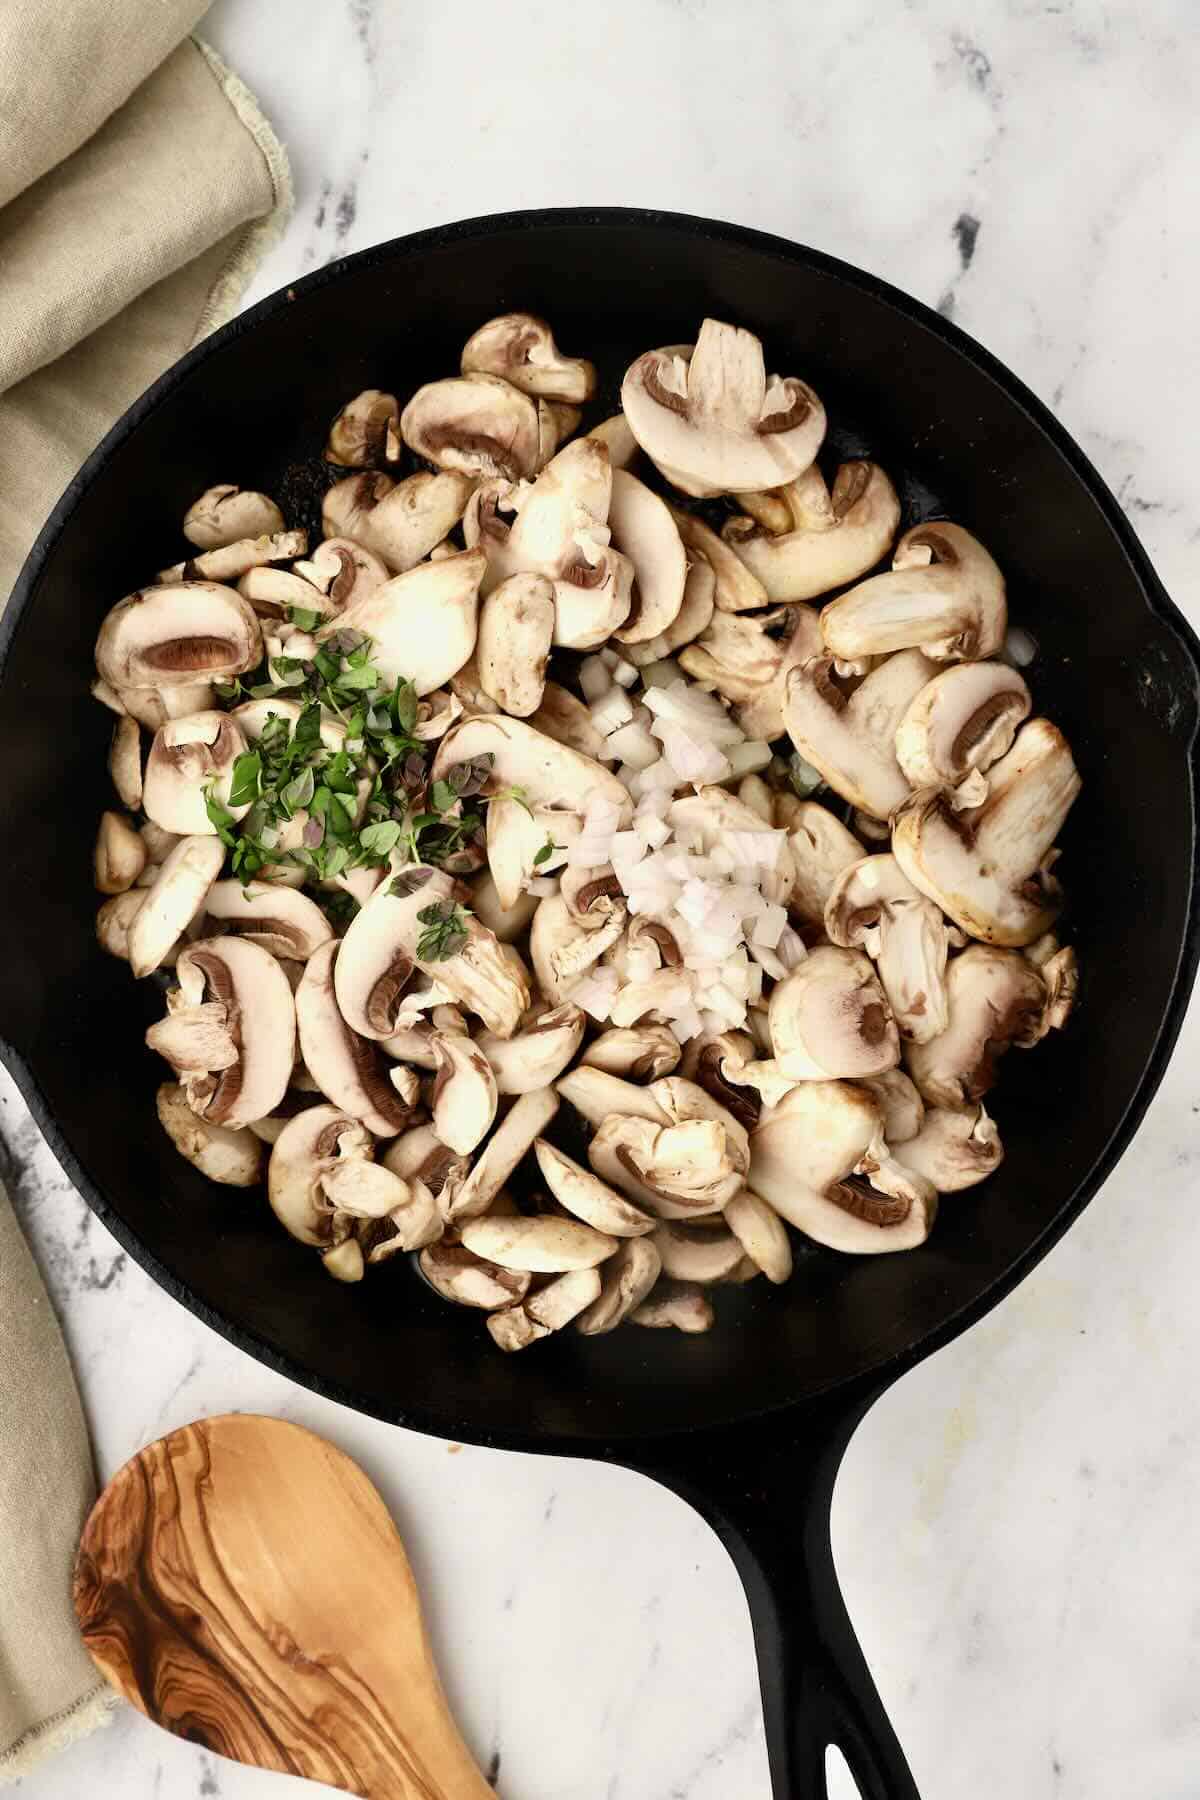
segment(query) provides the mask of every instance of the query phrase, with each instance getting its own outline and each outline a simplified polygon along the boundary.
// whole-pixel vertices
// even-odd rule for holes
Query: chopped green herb
[[[288,612],[289,622],[301,631],[310,633],[316,630],[322,621],[322,614],[303,607],[289,607]]]
[[[418,940],[416,954],[419,961],[434,962],[447,960],[458,954],[467,940],[469,912],[451,900],[445,900],[420,910],[417,915],[418,921],[427,928]]]
[[[261,767],[261,756],[257,750],[247,750],[239,755],[234,761],[229,799],[230,806],[237,807],[253,803],[258,798]]]
[[[533,858],[533,867],[539,867],[549,860],[555,852],[565,850],[566,846],[555,843],[552,835],[548,835],[546,842]]]

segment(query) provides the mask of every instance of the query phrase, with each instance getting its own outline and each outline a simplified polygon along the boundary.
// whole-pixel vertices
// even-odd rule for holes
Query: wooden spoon
[[[450,1716],[425,1631],[412,1572],[402,1542],[378,1492],[350,1457],[301,1427],[268,1417],[229,1415],[196,1422],[148,1446],[123,1467],[102,1493],[85,1527],[75,1572],[74,1600],[85,1643],[109,1683],[157,1724],[232,1760],[321,1782],[369,1800],[495,1800]]]

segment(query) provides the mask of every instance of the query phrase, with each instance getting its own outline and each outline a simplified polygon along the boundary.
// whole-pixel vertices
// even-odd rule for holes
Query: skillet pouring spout
[[[832,1498],[838,1470],[852,1435],[884,1388],[874,1383],[868,1390],[818,1399],[778,1420],[671,1441],[657,1458],[634,1465],[684,1499],[711,1524],[737,1567],[749,1603],[760,1675],[768,1756],[775,1800],[828,1800],[826,1753],[833,1746],[843,1754],[863,1800],[919,1800],[918,1788],[874,1683],[845,1606],[833,1560],[830,1526]]]

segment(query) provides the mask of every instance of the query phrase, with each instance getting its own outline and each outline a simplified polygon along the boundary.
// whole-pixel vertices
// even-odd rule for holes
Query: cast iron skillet
[[[810,250],[722,223],[629,210],[561,210],[473,220],[387,243],[306,278],[222,329],[168,372],[114,428],[56,507],[17,585],[0,637],[0,835],[6,859],[0,918],[14,947],[0,997],[0,1051],[64,1168],[97,1214],[161,1285],[238,1346],[311,1388],[382,1419],[458,1440],[621,1461],[676,1489],[712,1522],[740,1568],[753,1611],[775,1793],[823,1796],[825,1745],[841,1746],[866,1800],[904,1800],[917,1790],[878,1699],[840,1598],[830,1550],[829,1510],[836,1469],[855,1425],[892,1380],[991,1308],[1047,1251],[1114,1167],[1155,1091],[1179,1027],[1197,961],[1195,785],[1198,647],[1096,472],[1042,406],[961,331],[877,280]],[[621,370],[644,347],[689,340],[706,312],[750,326],[768,341],[771,367],[809,377],[828,405],[834,451],[876,454],[903,488],[907,522],[942,511],[976,529],[1008,573],[1012,614],[1036,635],[1035,694],[1070,737],[1085,786],[1067,831],[1064,870],[1085,977],[1082,1018],[1034,1055],[1011,1054],[994,1104],[1008,1159],[984,1188],[946,1200],[931,1242],[907,1256],[857,1260],[810,1248],[782,1293],[759,1283],[721,1293],[718,1330],[697,1340],[631,1330],[589,1340],[571,1334],[511,1360],[497,1354],[477,1321],[443,1304],[402,1267],[350,1289],[337,1284],[257,1206],[207,1183],[177,1157],[154,1120],[153,1093],[162,1069],[141,1042],[160,995],[95,950],[90,865],[93,820],[110,799],[103,763],[111,719],[86,698],[97,622],[110,604],[180,554],[179,519],[201,488],[228,478],[311,505],[319,434],[340,403],[367,384],[403,393],[455,368],[462,341],[486,317],[512,307],[545,312],[566,349],[598,360],[612,401]]]

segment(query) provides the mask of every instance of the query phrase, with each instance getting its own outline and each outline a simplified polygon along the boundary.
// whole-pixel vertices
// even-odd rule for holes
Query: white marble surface
[[[954,315],[1053,404],[1123,500],[1173,592],[1200,623],[1195,445],[1200,386],[1195,327],[1199,61],[1193,0],[918,0],[782,6],[766,0],[612,0],[602,9],[419,0],[218,0],[207,33],[261,95],[294,155],[299,208],[250,298],[344,251],[441,220],[521,205],[640,202],[732,218],[807,241],[874,270]],[[1194,1494],[1200,1484],[1199,1257],[1200,1019],[1195,1014],[1135,1147],[1071,1234],[1005,1306],[889,1394],[850,1448],[833,1521],[847,1600],[927,1800],[1191,1800],[1200,1790],[1200,1610]],[[769,1792],[747,1612],[730,1565],[710,1532],[668,1495],[620,1470],[461,1450],[370,1423],[297,1389],[235,1352],[152,1287],[72,1194],[5,1082],[0,1114],[22,1208],[64,1320],[106,1475],[145,1440],[206,1411],[261,1408],[311,1424],[360,1456],[393,1505],[413,1555],[457,1713],[506,1800],[764,1800]],[[279,1780],[220,1765],[127,1715],[25,1783],[29,1800],[266,1799]]]

